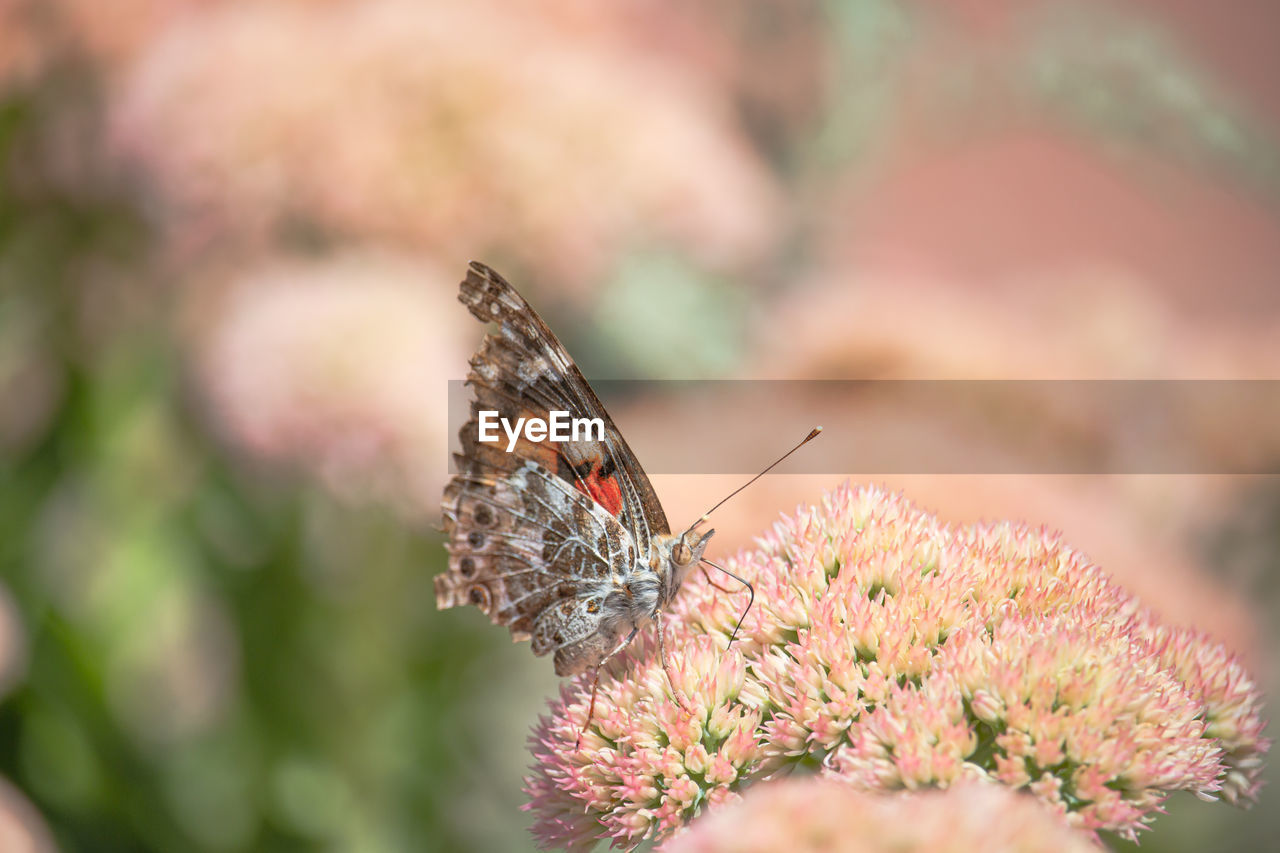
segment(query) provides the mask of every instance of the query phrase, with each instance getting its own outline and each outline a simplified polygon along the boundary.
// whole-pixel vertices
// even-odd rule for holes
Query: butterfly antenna
[[[741,584],[746,587],[749,593],[749,599],[748,604],[739,618],[737,622],[726,647],[726,651],[730,648],[735,640],[742,624],[749,612],[754,602],[754,588],[752,584],[743,578],[719,565],[702,557],[701,561],[727,575]]]
[[[752,484],[810,441],[817,437],[824,429],[820,426],[815,426],[806,437],[759,473],[716,504],[695,521],[686,531],[686,535],[708,520],[712,513],[722,505]]]

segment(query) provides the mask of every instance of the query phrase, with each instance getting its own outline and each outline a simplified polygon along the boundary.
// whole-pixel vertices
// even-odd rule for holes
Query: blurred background
[[[1280,8],[1268,0],[1099,2],[967,0],[413,2],[402,0],[0,0],[0,850],[13,851],[532,850],[521,805],[527,733],[557,682],[550,667],[470,608],[437,613],[430,578],[446,566],[437,524],[450,440],[445,397],[482,335],[454,295],[468,259],[483,259],[510,277],[560,334],[590,378],[1280,379]],[[1010,517],[1058,529],[1173,623],[1196,626],[1236,650],[1268,688],[1276,682],[1280,481],[1270,476],[1099,476],[877,476],[952,521]],[[1251,813],[1177,796],[1142,844],[1147,852],[1267,848],[1280,830],[1275,785]],[[775,517],[855,472],[769,477],[717,513],[721,555],[744,546]],[[696,517],[742,478],[666,474],[653,478],[673,522]],[[1008,414],[1013,424],[1050,442],[1124,443],[1055,411],[1049,382],[1042,404]],[[1185,448],[1192,457],[1275,440],[1264,418],[1222,423],[1208,413]],[[998,452],[998,437],[928,433],[929,413],[866,412],[884,434]],[[624,398],[613,413],[623,431],[661,428],[662,407]],[[757,452],[765,462],[801,436],[780,427]]]

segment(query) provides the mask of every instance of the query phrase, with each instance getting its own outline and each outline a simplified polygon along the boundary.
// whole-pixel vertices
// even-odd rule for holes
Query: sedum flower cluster
[[[667,835],[707,809],[735,800],[750,783],[804,769],[871,793],[946,787],[981,780],[1027,791],[1077,829],[1135,836],[1175,789],[1238,803],[1255,797],[1265,741],[1256,686],[1229,653],[1194,631],[1164,626],[1097,567],[1050,532],[1012,523],[952,526],[886,490],[845,486],[790,517],[726,566],[755,585],[755,602],[733,647],[726,648],[747,596],[727,594],[694,575],[666,620],[670,678],[665,675],[653,629],[612,661],[601,676],[594,716],[587,722],[590,676],[571,681],[532,734],[535,771],[525,782],[536,835],[544,845],[586,850],[603,838],[620,846]]]

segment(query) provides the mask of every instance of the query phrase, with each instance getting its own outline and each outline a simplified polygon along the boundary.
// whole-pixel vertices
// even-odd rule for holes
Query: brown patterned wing
[[[476,391],[471,418],[461,432],[464,461],[476,459],[496,468],[510,467],[512,456],[534,459],[580,490],[585,490],[616,516],[644,548],[654,534],[670,533],[666,517],[644,471],[603,406],[559,340],[512,286],[487,266],[473,261],[461,286],[459,298],[478,319],[499,323],[498,333],[487,335],[473,360],[468,379]],[[603,441],[579,441],[561,444],[521,442],[512,454],[503,447],[478,442],[477,412],[483,409],[500,411],[504,417],[533,416],[546,417],[551,410],[569,411],[574,417],[600,418],[605,425]]]
[[[577,674],[605,657],[619,639],[601,620],[606,598],[619,592],[614,578],[623,576],[636,557],[635,542],[619,521],[600,505],[533,461],[523,461],[512,473],[497,479],[477,473],[459,474],[446,490],[446,529],[449,533],[450,569],[435,578],[437,604],[440,609],[469,603],[477,606],[497,624],[508,625],[515,640],[532,639],[533,652],[540,656],[555,651],[555,671],[561,675]]]
[[[444,525],[451,552],[449,570],[436,578],[437,606],[444,607],[475,603],[496,623],[509,625],[516,640],[533,638],[535,654],[557,650],[557,672],[568,651],[611,641],[599,635],[599,608],[623,559],[631,566],[638,554],[647,554],[652,536],[669,533],[666,517],[644,472],[586,380],[550,329],[505,280],[486,266],[472,262],[460,289],[460,299],[478,319],[498,323],[498,332],[487,336],[471,363],[469,382],[475,390],[470,419],[460,433],[463,453],[456,458],[459,471],[446,489],[443,505]],[[505,443],[481,443],[477,437],[481,410],[496,411],[513,424],[518,417],[547,417],[552,410],[568,411],[573,417],[600,418],[604,425],[603,440],[557,443],[520,440],[511,453]]]

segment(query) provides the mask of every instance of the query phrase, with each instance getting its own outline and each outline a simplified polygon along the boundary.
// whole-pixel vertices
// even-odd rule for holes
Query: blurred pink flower
[[[788,292],[768,324],[775,330],[760,362],[794,377],[795,371],[876,369],[879,375],[1034,379],[1273,378],[1280,376],[1280,354],[1266,344],[1280,328],[1280,306],[1270,273],[1280,262],[1280,220],[1272,206],[1196,170],[1179,168],[1154,156],[1117,163],[1113,150],[1043,121],[1022,120],[924,142],[908,133],[883,157],[832,182],[816,245],[817,265],[805,288]],[[848,318],[849,327],[822,329],[820,319],[833,311]]]
[[[748,791],[739,802],[734,802],[693,823],[690,828],[661,847],[664,853],[755,853],[783,850],[811,853],[961,853],[978,850],[990,853],[1090,853],[1099,849],[1086,834],[1070,828],[1031,797],[1019,795],[1000,785],[963,784],[947,791],[916,792],[898,795],[868,794],[836,782],[811,777],[766,783]]]
[[[57,849],[50,832],[41,815],[23,794],[4,779],[0,777],[0,849],[8,853],[56,853]]]
[[[696,78],[637,50],[621,50],[613,39],[598,43],[520,3],[422,4],[399,0],[310,4],[234,4],[213,8],[170,29],[143,56],[112,108],[116,148],[152,179],[167,220],[179,224],[185,243],[267,240],[298,224],[326,235],[398,242],[456,257],[492,255],[495,248],[537,270],[580,284],[599,275],[603,265],[628,246],[669,241],[709,264],[731,266],[755,259],[770,246],[779,202],[776,187],[733,123],[725,98]]]
[[[671,686],[666,683],[652,631],[602,674],[595,714],[575,750],[587,713],[589,677],[572,682],[532,736],[537,771],[525,782],[541,842],[578,849],[607,836],[620,845],[667,833],[756,780],[811,767],[869,792],[944,787],[968,780],[992,780],[1029,791],[1077,828],[1135,835],[1174,789],[1237,802],[1255,796],[1265,741],[1258,694],[1245,672],[1223,649],[1190,632],[1163,626],[1096,566],[1046,531],[1010,523],[950,526],[885,490],[845,486],[775,525],[756,550],[738,555],[727,567],[756,584],[756,601],[736,646],[724,649],[743,602],[694,579],[672,609]]]
[[[30,0],[0,0],[0,95],[9,88],[28,79],[42,67],[47,55],[47,47],[40,35],[40,29],[36,20],[36,4]]]
[[[96,0],[0,0],[0,87],[28,79],[61,59],[88,60],[97,72],[108,78],[125,67],[168,27],[205,7],[238,0],[113,0],[109,4]]]
[[[166,28],[203,8],[237,0],[113,0],[109,4],[96,0],[41,0],[46,6],[45,18],[59,24],[67,41],[88,57],[110,71],[126,65]]]
[[[387,499],[414,514],[434,506],[445,479],[449,429],[447,408],[442,404],[453,365],[465,364],[469,329],[452,321],[458,308],[444,276],[432,267],[384,256],[350,255],[324,262],[280,261],[246,272],[228,286],[215,308],[200,308],[197,313],[213,315],[212,326],[200,332],[200,379],[214,419],[236,447],[259,459],[301,466],[342,497]]]

